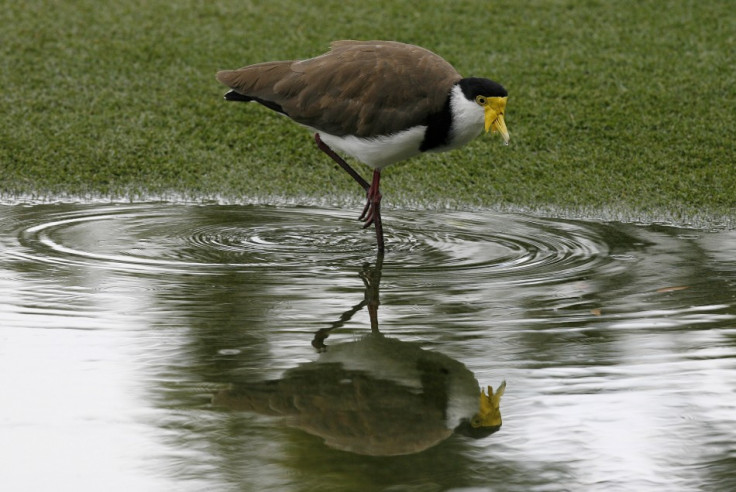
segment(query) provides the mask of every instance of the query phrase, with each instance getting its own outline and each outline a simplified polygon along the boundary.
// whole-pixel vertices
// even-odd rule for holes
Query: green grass
[[[734,134],[736,125],[736,17],[731,0],[580,0],[369,2],[365,1],[123,0],[116,2],[32,0],[5,3],[0,11],[0,197],[50,199],[62,196],[119,199],[145,199],[170,196],[195,200],[268,201],[270,197],[298,201],[360,199],[360,189],[315,148],[308,132],[259,106],[224,103],[214,72],[266,60],[310,57],[324,52],[333,39],[393,39],[422,45],[444,56],[464,75],[486,76],[502,82],[510,92],[506,118],[513,142],[506,148],[498,137],[482,136],[463,149],[445,154],[427,155],[389,169],[383,174],[385,206],[483,206],[566,211],[586,215],[608,210],[629,217],[665,217],[686,222],[694,217],[734,217],[736,182]]]

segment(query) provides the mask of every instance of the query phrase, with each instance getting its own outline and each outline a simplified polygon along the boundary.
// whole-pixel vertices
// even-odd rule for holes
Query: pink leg
[[[322,141],[318,133],[315,133],[314,137],[318,147],[321,150],[334,160],[339,165],[364,188],[364,190],[368,191],[370,186],[367,181],[362,178],[351,166]]]
[[[317,132],[314,137],[318,147],[346,171],[357,182],[367,191],[367,202],[359,218],[364,222],[364,229],[374,224],[376,231],[378,250],[384,252],[384,242],[380,210],[380,206],[381,196],[379,188],[380,176],[380,170],[374,170],[372,183],[370,185],[343,159],[322,141]]]

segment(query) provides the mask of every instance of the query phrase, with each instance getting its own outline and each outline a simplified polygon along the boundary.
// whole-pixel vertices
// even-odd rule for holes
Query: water
[[[4,394],[0,414],[0,488],[9,490],[137,490],[388,490],[392,491],[457,490],[735,490],[736,482],[736,233],[542,218],[518,214],[385,211],[387,255],[376,258],[373,231],[361,231],[351,211],[307,208],[144,204],[0,206],[0,379]],[[478,386],[497,388],[503,379],[508,383],[499,405],[503,423],[498,431],[478,440],[446,430],[448,420],[469,404],[477,407]],[[282,418],[267,413],[289,413],[288,406],[299,407],[299,417]]]

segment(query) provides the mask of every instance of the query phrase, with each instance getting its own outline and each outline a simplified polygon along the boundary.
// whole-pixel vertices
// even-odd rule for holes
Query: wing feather
[[[332,43],[330,52],[307,60],[268,62],[249,66],[236,70],[218,72],[217,79],[239,93],[276,103],[293,119],[299,123],[336,136],[352,135],[366,137],[396,133],[413,126],[426,124],[429,115],[440,111],[445,103],[451,88],[462,77],[451,65],[439,56],[423,48],[396,42],[378,41],[339,41]]]

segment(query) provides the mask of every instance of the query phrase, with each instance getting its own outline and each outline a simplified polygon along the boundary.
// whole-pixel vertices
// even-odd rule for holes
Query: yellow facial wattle
[[[485,113],[485,131],[499,132],[507,145],[509,143],[510,137],[504,119],[504,115],[507,99],[507,97],[490,97],[485,99],[485,104],[482,105]]]

